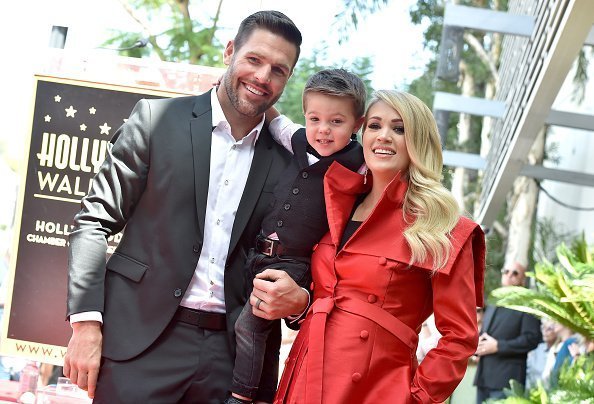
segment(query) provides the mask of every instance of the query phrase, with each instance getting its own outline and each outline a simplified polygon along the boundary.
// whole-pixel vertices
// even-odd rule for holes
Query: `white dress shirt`
[[[253,158],[255,145],[264,123],[264,118],[244,137],[238,142],[232,137],[230,125],[223,112],[215,90],[211,91],[212,121],[214,128],[212,134],[209,184],[205,220],[204,241],[199,259],[192,279],[181,302],[181,306],[213,312],[225,313],[224,290],[224,274],[232,230],[237,211],[247,180]],[[102,321],[101,312],[82,312],[70,315],[70,323],[82,321]]]
[[[247,180],[253,157],[255,144],[264,123],[264,118],[247,136],[236,142],[231,133],[231,128],[221,108],[215,91],[212,91],[212,120],[214,128],[212,135],[209,185],[205,219],[204,241],[197,266],[189,286],[182,300],[181,305],[190,308],[213,312],[225,313],[224,290],[224,274],[232,230],[236,214]]]

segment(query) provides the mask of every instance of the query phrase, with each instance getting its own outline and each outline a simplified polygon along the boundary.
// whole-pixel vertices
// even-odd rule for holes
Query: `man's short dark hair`
[[[308,79],[304,88],[303,97],[303,105],[305,110],[305,100],[308,93],[318,93],[331,96],[344,97],[351,99],[353,103],[354,111],[357,119],[365,114],[366,90],[364,83],[358,76],[343,69],[325,69],[314,74]]]
[[[234,49],[239,50],[249,38],[253,31],[257,29],[264,29],[282,37],[289,42],[296,46],[296,56],[295,63],[297,62],[300,52],[300,48],[302,41],[302,37],[301,33],[291,19],[281,12],[272,10],[259,11],[245,18],[241,23],[234,39]]]

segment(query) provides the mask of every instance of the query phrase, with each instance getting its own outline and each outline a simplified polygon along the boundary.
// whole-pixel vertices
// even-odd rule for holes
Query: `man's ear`
[[[234,41],[230,40],[227,44],[224,51],[224,59],[223,61],[225,65],[229,66],[234,52]]]

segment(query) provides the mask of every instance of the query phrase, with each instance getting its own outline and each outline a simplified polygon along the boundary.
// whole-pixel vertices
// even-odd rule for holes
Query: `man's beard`
[[[261,103],[255,104],[243,99],[239,98],[239,88],[234,87],[234,84],[232,80],[234,73],[233,67],[230,67],[223,77],[223,83],[227,95],[234,109],[241,114],[250,117],[256,117],[262,114],[276,102],[279,98],[280,94],[269,102],[267,103]],[[238,87],[243,85],[238,81]]]

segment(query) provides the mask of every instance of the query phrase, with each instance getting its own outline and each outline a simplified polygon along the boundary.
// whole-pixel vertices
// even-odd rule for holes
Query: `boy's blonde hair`
[[[411,264],[424,261],[429,256],[433,258],[433,270],[436,271],[447,264],[451,248],[451,244],[448,236],[459,220],[459,207],[453,196],[441,183],[443,161],[440,140],[435,120],[429,108],[418,98],[408,93],[391,90],[382,90],[375,92],[368,108],[379,101],[383,101],[399,113],[403,121],[405,141],[410,159],[408,171],[408,187],[403,206],[404,219],[410,224],[403,233],[412,251]]]

